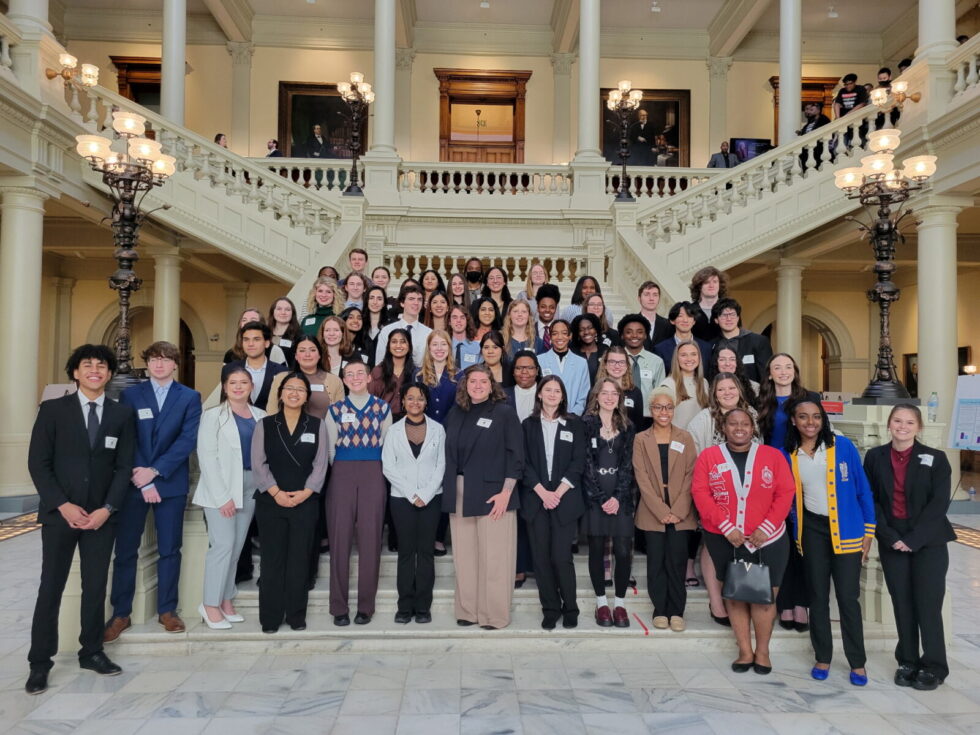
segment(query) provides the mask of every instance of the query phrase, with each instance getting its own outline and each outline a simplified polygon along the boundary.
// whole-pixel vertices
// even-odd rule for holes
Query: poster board
[[[953,408],[950,423],[947,447],[954,450],[971,450],[980,451],[980,376],[974,375],[961,375],[957,379]]]

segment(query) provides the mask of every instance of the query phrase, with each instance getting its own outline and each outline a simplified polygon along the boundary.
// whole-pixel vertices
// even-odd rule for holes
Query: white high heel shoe
[[[222,610],[222,614],[225,620],[230,623],[240,623],[245,622],[245,617],[238,613],[230,614],[226,613]]]
[[[215,622],[209,619],[205,607],[203,603],[199,606],[198,611],[206,625],[211,629],[215,630],[228,629],[232,627],[231,623],[226,620]]]

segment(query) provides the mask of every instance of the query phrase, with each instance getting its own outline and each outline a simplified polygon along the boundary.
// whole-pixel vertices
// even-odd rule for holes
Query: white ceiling
[[[515,25],[549,25],[552,13],[553,0],[489,0],[490,8],[480,8],[480,0],[415,0],[418,20],[423,22],[462,23],[485,23]]]
[[[603,28],[684,29],[693,29],[706,30],[711,21],[724,4],[725,0],[658,0],[659,12],[651,12],[652,0],[601,0],[601,24]]]
[[[911,8],[917,5],[917,0],[804,0],[802,24],[804,31],[813,32],[852,32],[856,30],[864,31],[881,32]],[[772,0],[769,10],[763,15],[755,26],[756,30],[775,32],[779,30],[780,13],[778,0]],[[828,17],[828,11],[832,4],[839,17],[834,19]],[[911,21],[914,27],[918,21],[916,17]]]
[[[158,10],[162,12],[163,0],[61,0],[66,10],[89,10],[93,9],[128,10],[137,10],[141,11]],[[186,0],[187,9],[188,13],[199,14],[204,14],[209,12],[203,0]],[[301,0],[304,4],[306,0]]]

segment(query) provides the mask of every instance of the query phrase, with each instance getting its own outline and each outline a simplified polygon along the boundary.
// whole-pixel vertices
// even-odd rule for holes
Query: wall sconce
[[[50,80],[61,77],[67,88],[74,80],[86,87],[91,87],[98,84],[99,68],[93,64],[82,64],[81,69],[77,70],[78,64],[77,58],[67,53],[60,53],[59,58],[60,70],[45,68],[45,76]]]

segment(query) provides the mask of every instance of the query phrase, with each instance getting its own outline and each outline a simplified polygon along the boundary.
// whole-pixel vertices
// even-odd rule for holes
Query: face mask
[[[466,280],[471,283],[475,284],[480,282],[482,278],[482,274],[479,272],[471,271],[466,273]]]

